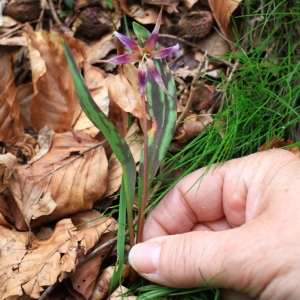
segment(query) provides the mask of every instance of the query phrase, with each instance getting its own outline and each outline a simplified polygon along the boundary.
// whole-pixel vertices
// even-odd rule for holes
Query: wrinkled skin
[[[203,284],[202,276],[210,282],[210,286],[224,289],[222,294],[224,299],[270,299],[275,300],[300,299],[300,286],[299,282],[300,264],[300,159],[286,150],[275,149],[229,161],[216,168],[212,167],[200,184],[196,183],[206,168],[202,168],[185,177],[171,190],[151,213],[145,225],[143,238],[145,242],[133,247],[130,253],[129,260],[135,270],[151,281],[171,287],[197,287]]]

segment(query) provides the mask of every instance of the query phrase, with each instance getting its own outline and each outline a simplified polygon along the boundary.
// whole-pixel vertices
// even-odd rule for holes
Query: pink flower
[[[158,85],[163,89],[166,94],[170,95],[152,59],[160,59],[165,57],[171,54],[179,49],[179,44],[163,49],[155,50],[155,46],[157,42],[161,21],[162,9],[161,9],[154,29],[146,43],[143,48],[139,46],[136,42],[121,34],[115,31],[114,34],[125,46],[131,49],[134,53],[120,55],[105,61],[106,62],[117,64],[123,64],[134,63],[139,62],[138,71],[138,80],[140,88],[140,94],[143,95],[145,91],[146,81],[146,76],[148,71]]]

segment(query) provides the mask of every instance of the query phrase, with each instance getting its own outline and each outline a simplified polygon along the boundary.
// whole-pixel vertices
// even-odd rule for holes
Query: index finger
[[[229,161],[217,167],[213,165],[207,175],[203,175],[207,168],[202,168],[190,174],[182,179],[161,201],[151,213],[146,222],[143,236],[143,240],[147,240],[159,236],[177,234],[183,233],[191,231],[199,224],[207,222],[217,222],[221,220],[226,219],[230,227],[235,227],[240,226],[257,215],[263,191],[268,184],[273,178],[267,174],[279,173],[275,169],[280,169],[287,160],[296,159],[296,157],[284,150],[277,149],[251,155],[242,158]]]

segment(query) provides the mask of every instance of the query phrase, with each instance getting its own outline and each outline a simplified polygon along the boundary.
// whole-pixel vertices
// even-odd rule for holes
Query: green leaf
[[[66,43],[62,41],[63,46],[68,63],[73,79],[80,104],[83,110],[88,117],[101,131],[107,140],[120,163],[122,164],[123,170],[120,198],[118,233],[117,245],[118,257],[118,264],[119,266],[112,281],[111,289],[120,281],[124,260],[125,233],[126,227],[126,206],[127,210],[128,223],[131,239],[134,239],[133,224],[132,207],[134,195],[136,176],[136,168],[135,163],[129,148],[125,140],[106,116],[96,104],[93,99],[76,64],[76,63]]]
[[[149,114],[152,120],[152,127],[148,134],[148,164],[149,162],[148,171],[148,187],[150,186],[153,179],[157,172],[157,171],[163,160],[171,142],[173,136],[177,114],[177,101],[175,83],[174,79],[166,63],[165,59],[158,60],[153,60],[169,92],[173,97],[168,96],[159,86],[152,77],[151,75],[147,75],[146,93],[148,104],[148,108]],[[144,42],[148,39],[151,33],[142,26],[134,22],[133,27],[134,31],[138,38],[138,42],[140,46],[143,46]],[[144,156],[142,152],[140,164],[140,174],[143,174],[144,166]],[[143,182],[142,176],[140,176],[139,183],[139,200],[143,189]],[[157,44],[155,48],[160,48]]]

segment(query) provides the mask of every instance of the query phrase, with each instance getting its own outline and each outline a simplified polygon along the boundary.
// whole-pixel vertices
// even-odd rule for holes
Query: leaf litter
[[[166,48],[178,41],[180,48],[168,62],[177,82],[178,96],[178,117],[182,115],[173,138],[172,148],[181,148],[209,127],[213,119],[212,113],[221,107],[219,79],[223,76],[229,77],[234,68],[233,62],[223,60],[224,55],[233,49],[232,44],[235,40],[230,20],[233,14],[239,14],[240,1],[224,0],[144,1],[131,4],[127,1],[113,1],[113,9],[109,9],[108,1],[78,1],[73,8],[69,8],[66,1],[51,1],[45,6],[43,1],[27,0],[18,5],[16,1],[10,0],[4,8],[0,7],[0,194],[0,299],[15,299],[23,295],[37,300],[50,286],[54,288],[62,281],[65,295],[75,299],[120,299],[127,290],[121,286],[109,297],[108,290],[114,266],[102,268],[102,263],[116,261],[114,245],[117,222],[110,216],[104,216],[105,202],[111,204],[117,197],[121,182],[122,167],[106,143],[101,131],[92,124],[80,107],[61,44],[62,38],[67,43],[96,103],[110,119],[126,139],[138,169],[142,143],[141,121],[143,117],[137,79],[137,68],[133,65],[115,66],[95,62],[115,56],[115,42],[112,32],[118,29],[125,31],[121,26],[124,11],[129,18],[152,28],[156,21],[160,7],[164,6],[162,23],[164,27],[158,41]],[[282,138],[273,137],[262,146],[259,151],[274,147],[289,146],[293,141],[284,142]],[[128,278],[129,270],[127,265],[121,278]],[[299,156],[299,149],[292,148],[292,152]],[[101,208],[102,214],[96,211],[92,208]],[[136,299],[129,293],[126,299]],[[101,249],[92,256],[94,249]]]

